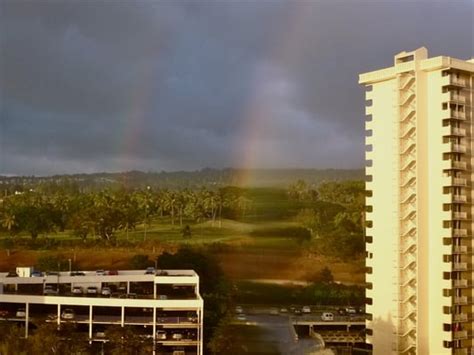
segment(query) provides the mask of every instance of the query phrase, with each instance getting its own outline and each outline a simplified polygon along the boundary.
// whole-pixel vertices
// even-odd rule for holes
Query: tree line
[[[22,233],[28,234],[35,240],[39,235],[59,231],[71,230],[77,237],[85,240],[88,236],[96,236],[111,242],[119,231],[125,232],[128,238],[128,233],[139,225],[143,226],[145,239],[147,229],[152,219],[160,217],[168,219],[172,225],[182,226],[186,222],[198,223],[208,220],[220,227],[222,218],[234,215],[247,208],[249,201],[242,194],[240,189],[231,187],[220,188],[215,190],[204,188],[197,190],[182,189],[178,190],[160,189],[156,190],[149,187],[142,189],[108,189],[97,192],[89,192],[67,191],[61,190],[46,192],[32,190],[7,196],[0,200],[0,227],[12,237]]]

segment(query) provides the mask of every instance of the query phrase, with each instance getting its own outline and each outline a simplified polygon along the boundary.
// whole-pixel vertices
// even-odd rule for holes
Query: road
[[[264,332],[262,341],[274,344],[278,349],[281,354],[292,355],[324,354],[321,352],[321,343],[314,339],[308,337],[306,338],[299,337],[299,341],[295,339],[295,333],[290,324],[289,316],[285,315],[276,315],[253,314],[245,316],[247,324],[259,326]],[[325,354],[332,354],[326,352]]]

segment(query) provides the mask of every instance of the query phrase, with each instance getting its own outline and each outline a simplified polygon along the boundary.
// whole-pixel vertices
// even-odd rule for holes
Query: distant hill
[[[0,190],[16,188],[21,189],[30,188],[38,184],[59,184],[70,183],[82,187],[97,189],[116,186],[141,187],[150,186],[154,188],[194,188],[202,186],[227,186],[231,185],[245,187],[286,187],[298,180],[304,180],[311,185],[317,185],[323,181],[352,180],[362,180],[364,176],[364,169],[345,170],[339,169],[259,169],[253,170],[231,169],[211,169],[207,168],[195,171],[151,172],[132,171],[120,173],[105,173],[58,175],[46,177],[22,176],[0,176]]]

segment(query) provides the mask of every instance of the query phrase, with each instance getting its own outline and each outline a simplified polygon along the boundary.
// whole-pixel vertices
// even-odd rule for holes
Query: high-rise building
[[[474,59],[467,61],[444,56],[429,58],[426,47],[410,52],[403,52],[394,56],[394,66],[360,75],[360,83],[366,86],[366,162],[367,188],[366,264],[367,342],[372,344],[374,354],[474,354],[473,228],[474,204],[473,147]]]

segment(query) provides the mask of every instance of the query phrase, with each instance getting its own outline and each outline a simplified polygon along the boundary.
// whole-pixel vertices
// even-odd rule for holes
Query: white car
[[[17,308],[16,314],[15,314],[17,318],[25,318],[26,316],[26,312],[25,308],[19,308],[18,310]]]
[[[167,335],[166,331],[162,330],[157,330],[156,333],[156,339],[161,340],[165,340],[167,339]]]
[[[179,333],[175,333],[172,335],[172,339],[175,340],[182,340],[183,338],[183,334]]]
[[[311,308],[308,306],[304,306],[302,309],[302,313],[308,314],[311,313]]]
[[[352,314],[356,314],[357,312],[355,308],[356,307],[348,306],[350,307],[346,307],[345,311],[347,312],[345,313]]]
[[[44,295],[54,295],[58,294],[58,290],[56,289],[51,285],[46,285],[43,292]]]
[[[110,287],[103,287],[101,291],[101,295],[104,296],[111,296],[111,291]]]
[[[324,321],[333,321],[334,319],[334,314],[330,312],[323,312],[321,316],[321,320]]]
[[[73,287],[72,292],[72,294],[77,295],[81,295],[83,292],[82,287],[78,286],[74,286],[76,287]]]
[[[107,272],[105,270],[101,269],[102,270],[97,270],[96,273],[97,276],[103,276],[107,275]]]
[[[87,288],[87,294],[91,295],[95,295],[99,292],[98,291],[97,287],[93,286],[91,286]]]
[[[243,308],[240,306],[236,306],[235,309],[235,313],[239,314],[242,313],[243,313]]]
[[[245,315],[244,314],[240,314],[237,316],[237,320],[242,321],[246,321],[247,319]]]
[[[73,320],[75,318],[75,314],[73,310],[71,309],[66,309],[62,312],[61,317],[62,319],[67,320]]]

